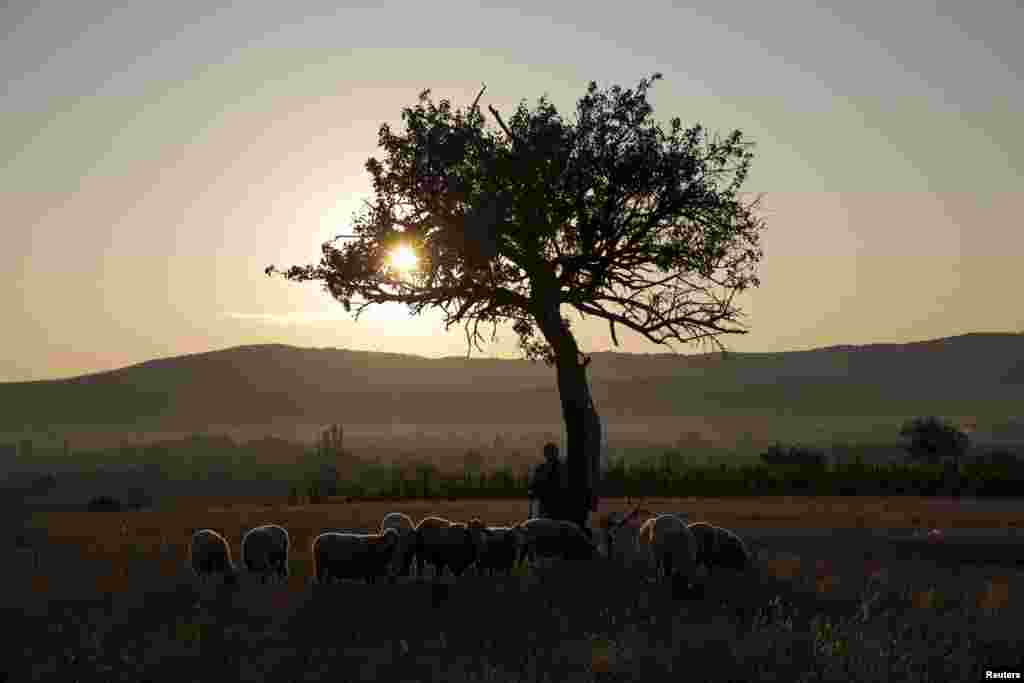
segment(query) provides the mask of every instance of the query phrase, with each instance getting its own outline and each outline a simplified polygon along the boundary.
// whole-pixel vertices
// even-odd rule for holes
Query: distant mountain
[[[153,360],[111,371],[58,380],[0,383],[0,431],[80,425],[187,431],[214,425],[249,425],[275,422],[372,424],[389,423],[551,423],[559,421],[560,410],[553,368],[523,360],[446,358],[432,359],[407,355],[271,344],[248,346]],[[827,415],[1020,414],[1024,411],[1024,335],[988,333],[909,343],[842,346],[784,353],[711,353],[698,355],[594,353],[588,372],[600,413],[619,417],[755,414]]]

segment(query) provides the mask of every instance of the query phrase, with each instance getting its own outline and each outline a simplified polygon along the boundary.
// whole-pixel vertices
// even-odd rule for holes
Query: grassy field
[[[309,541],[324,529],[373,529],[386,512],[398,509],[418,518],[434,513],[458,520],[478,516],[493,524],[521,521],[527,511],[525,500],[494,500],[334,503],[288,507],[278,499],[189,499],[161,512],[93,513],[40,513],[33,517],[40,546],[37,565],[21,550],[0,613],[11,626],[10,646],[24,645],[26,673],[34,680],[93,680],[360,680],[678,680],[681,670],[696,680],[826,680],[886,680],[887,671],[900,680],[979,680],[984,669],[1020,671],[1020,633],[1010,629],[1024,586],[1014,560],[1020,547],[1006,543],[994,552],[1010,562],[974,564],[978,547],[948,538],[942,546],[912,539],[886,540],[885,533],[927,527],[1013,530],[1024,522],[1024,509],[999,510],[933,499],[793,498],[755,499],[659,499],[603,501],[597,517],[638,504],[655,512],[671,510],[744,531],[760,555],[758,580],[743,584],[733,575],[707,577],[703,596],[684,595],[601,563],[570,564],[508,578],[463,577],[459,582],[310,586]],[[292,537],[291,582],[283,588],[247,584],[234,591],[196,585],[183,567],[188,537],[195,528],[216,528],[230,540],[236,559],[242,530],[267,522],[283,523]]]

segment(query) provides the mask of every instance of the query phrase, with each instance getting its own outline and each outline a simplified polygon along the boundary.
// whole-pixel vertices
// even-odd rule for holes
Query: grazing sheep
[[[435,576],[440,577],[447,567],[455,577],[459,577],[477,559],[483,542],[479,533],[473,531],[464,523],[455,523],[440,517],[432,516],[422,519],[416,530],[416,551],[417,573],[423,576],[423,568],[428,562],[435,567]]]
[[[747,545],[737,533],[722,527],[716,527],[718,536],[715,558],[715,567],[722,568],[743,572],[749,572],[754,566],[754,557]]]
[[[424,537],[428,538],[428,542],[433,541],[434,537],[438,535],[435,530],[440,529],[446,529],[452,525],[451,521],[438,516],[429,516],[422,519],[415,529],[416,550],[414,554],[414,559],[417,575],[423,576],[425,567],[431,563],[430,554],[424,547]]]
[[[288,560],[290,541],[287,530],[277,524],[267,524],[252,529],[243,535],[241,546],[242,559],[247,572],[259,575],[262,583],[274,577],[286,582],[289,575]]]
[[[408,515],[398,512],[391,512],[384,516],[380,529],[380,534],[389,528],[395,529],[399,535],[399,546],[396,552],[397,571],[399,575],[409,576],[416,549],[416,539],[415,526],[412,520]]]
[[[746,545],[740,537],[730,530],[703,522],[697,522],[687,526],[697,541],[697,563],[703,565],[710,574],[714,568],[727,569],[743,572],[750,571],[753,567],[753,558]]]
[[[478,534],[481,539],[481,549],[477,564],[478,569],[481,574],[493,575],[498,572],[510,574],[518,558],[522,539],[513,527],[504,526],[490,527],[486,526],[478,519],[473,519],[468,525],[471,531]]]
[[[648,518],[657,516],[652,512],[640,508],[636,508],[626,516],[616,512],[611,513],[600,523],[603,531],[603,541],[608,557],[628,567],[643,564],[646,560],[638,544],[639,531],[644,521]]]
[[[364,580],[368,583],[374,583],[377,577],[388,576],[393,582],[396,550],[399,544],[399,533],[393,529],[387,529],[379,534],[364,534],[340,532],[327,532],[319,534],[312,543],[313,569],[317,583],[323,584],[335,579]]]
[[[683,521],[675,514],[663,514],[649,519],[641,526],[638,536],[638,545],[654,569],[656,577],[672,578],[677,574],[692,583],[695,577],[695,570],[697,558],[697,542],[694,535]]]
[[[211,529],[201,529],[192,534],[190,545],[189,563],[192,570],[201,582],[206,582],[218,575],[222,576],[225,585],[233,585],[237,583],[237,570],[232,562],[230,547],[225,538],[217,532]]]
[[[697,542],[697,564],[703,566],[710,572],[710,563],[715,553],[715,548],[717,536],[714,525],[707,522],[696,522],[687,525]]]
[[[522,554],[534,564],[538,557],[572,560],[585,560],[601,558],[602,554],[599,548],[579,526],[571,521],[546,518],[532,518],[522,522],[515,527],[522,540]]]

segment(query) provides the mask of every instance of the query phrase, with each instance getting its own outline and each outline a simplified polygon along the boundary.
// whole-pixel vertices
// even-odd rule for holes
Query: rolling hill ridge
[[[61,425],[128,425],[148,429],[181,430],[202,429],[207,425],[254,424],[276,421],[371,423],[452,423],[553,422],[560,413],[553,368],[523,360],[440,358],[273,344],[245,346],[147,361],[111,371],[58,380],[0,383],[0,432]],[[830,347],[805,351],[766,353],[649,354],[593,353],[588,375],[600,413],[618,417],[754,414],[830,415],[1021,414],[1024,409],[1024,335],[978,333],[921,342]]]

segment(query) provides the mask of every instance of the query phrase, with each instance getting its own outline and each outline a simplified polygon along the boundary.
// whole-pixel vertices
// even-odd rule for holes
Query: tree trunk
[[[589,465],[588,479],[591,496],[590,511],[596,511],[601,481],[601,448],[602,428],[601,419],[596,409],[586,378],[584,369],[584,388],[586,393],[585,414],[585,427],[583,436],[586,458]]]
[[[595,499],[597,479],[594,472],[599,460],[600,438],[600,421],[591,399],[584,366],[573,357],[569,363],[558,363],[558,382],[564,422],[566,426],[567,444],[568,489],[565,493],[563,518],[585,526]]]
[[[567,448],[568,489],[564,492],[562,509],[556,516],[586,527],[590,511],[595,507],[601,439],[600,419],[593,404],[586,376],[586,364],[580,362],[578,347],[570,331],[563,322],[556,305],[544,307],[536,317],[542,332],[556,354],[557,380],[564,422],[566,426]]]

